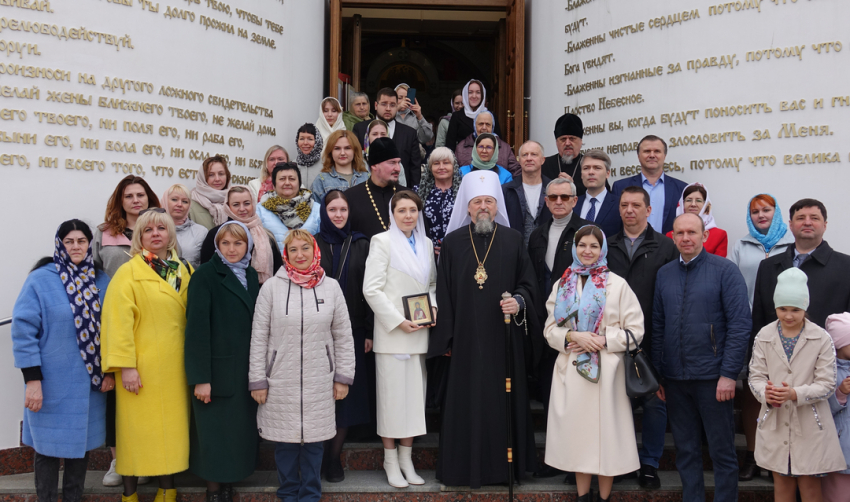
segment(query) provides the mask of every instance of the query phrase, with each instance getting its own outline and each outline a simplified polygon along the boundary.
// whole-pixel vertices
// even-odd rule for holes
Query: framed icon
[[[429,294],[424,293],[402,297],[402,301],[404,309],[405,318],[420,326],[433,324],[432,308]]]

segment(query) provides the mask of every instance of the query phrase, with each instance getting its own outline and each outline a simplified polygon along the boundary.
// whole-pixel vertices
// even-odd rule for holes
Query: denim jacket
[[[333,166],[330,172],[320,172],[314,180],[311,189],[315,201],[321,204],[327,192],[336,189],[344,191],[356,185],[363,183],[370,177],[369,171],[363,172],[354,171],[352,178],[350,183],[344,178],[337,173]]]

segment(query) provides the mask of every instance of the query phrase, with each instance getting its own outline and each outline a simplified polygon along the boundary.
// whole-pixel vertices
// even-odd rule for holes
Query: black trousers
[[[43,455],[36,452],[34,461],[35,481],[38,502],[57,502],[60,464],[60,458]],[[62,483],[63,502],[80,502],[83,495],[89,452],[82,458],[64,460],[64,473]]]

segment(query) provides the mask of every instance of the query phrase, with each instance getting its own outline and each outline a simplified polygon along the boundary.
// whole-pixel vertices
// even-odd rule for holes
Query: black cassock
[[[492,239],[496,239],[484,264],[488,277],[481,290],[474,277],[478,266],[470,239],[470,226],[464,226],[446,236],[442,244],[438,269],[436,296],[438,309],[438,321],[430,336],[429,357],[440,357],[451,349],[451,354],[443,409],[437,477],[446,485],[479,487],[484,485],[508,482],[506,407],[505,326],[500,306],[502,292],[522,295],[526,304],[528,318],[534,319],[535,276],[520,233],[508,227],[498,225],[494,236],[485,237],[472,233],[478,257],[483,260]],[[536,469],[536,452],[528,394],[524,352],[526,330],[512,321],[513,371],[512,391],[513,407],[512,423],[514,432],[513,456],[516,480],[524,477],[526,472]]]

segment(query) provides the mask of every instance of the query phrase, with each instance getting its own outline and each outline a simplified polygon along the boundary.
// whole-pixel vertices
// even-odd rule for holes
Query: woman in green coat
[[[256,422],[257,405],[248,391],[248,370],[252,320],[259,287],[257,272],[250,265],[252,243],[251,233],[243,223],[231,221],[222,224],[215,237],[215,255],[194,273],[188,290],[185,360],[187,380],[194,393],[192,421],[190,431],[190,470],[207,482],[207,502],[232,502],[232,483],[246,478],[255,470],[259,440]]]

